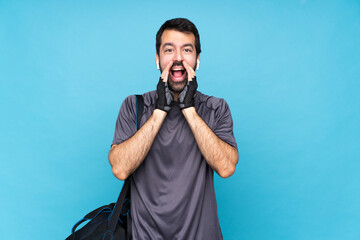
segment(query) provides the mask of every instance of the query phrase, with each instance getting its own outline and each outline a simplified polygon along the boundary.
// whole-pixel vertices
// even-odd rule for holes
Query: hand
[[[183,109],[194,106],[194,99],[198,85],[196,80],[195,71],[184,61],[183,60],[183,64],[187,72],[188,76],[188,80],[187,84],[181,92],[180,91],[179,98],[179,105],[180,109]]]
[[[169,71],[173,63],[171,60],[169,63],[163,71],[160,77],[159,81],[157,85],[157,92],[156,109],[159,109],[168,112],[171,108],[171,104],[173,100],[173,92],[169,89],[167,80],[168,80]]]

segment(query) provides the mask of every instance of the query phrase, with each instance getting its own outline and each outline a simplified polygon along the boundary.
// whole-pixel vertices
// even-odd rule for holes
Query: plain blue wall
[[[63,239],[68,235],[73,224],[93,208],[115,201],[122,185],[112,174],[107,157],[120,104],[127,95],[154,90],[159,74],[154,63],[156,31],[165,20],[175,17],[187,17],[196,24],[200,32],[203,51],[198,79],[200,91],[226,99],[231,108],[240,157],[236,173],[228,179],[215,178],[219,217],[225,239],[264,240],[331,240],[360,239],[360,96],[360,2],[355,0],[333,1],[192,1],[156,1],[127,3],[120,1],[12,1],[0,0],[0,146],[1,172],[0,179],[0,239]]]

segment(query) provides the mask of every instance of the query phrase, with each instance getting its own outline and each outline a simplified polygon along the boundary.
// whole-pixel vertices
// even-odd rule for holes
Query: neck
[[[178,100],[179,92],[174,92],[174,101],[177,102]]]

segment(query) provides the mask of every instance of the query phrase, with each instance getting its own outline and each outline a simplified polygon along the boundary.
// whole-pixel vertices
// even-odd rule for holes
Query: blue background
[[[155,63],[155,33],[165,20],[176,17],[186,17],[193,21],[199,29],[203,51],[198,75],[199,89],[203,93],[225,98],[230,106],[234,122],[234,131],[238,144],[240,157],[235,175],[227,179],[215,178],[219,217],[225,239],[263,240],[332,239],[341,240],[360,239],[360,96],[360,2],[355,0],[333,1],[292,0],[288,1],[153,1],[149,2],[101,1],[12,1],[0,0],[0,135],[0,190],[0,239],[65,239],[74,223],[96,207],[115,201],[122,185],[112,174],[107,156],[113,136],[116,118],[122,101],[127,95],[154,90],[159,75]]]

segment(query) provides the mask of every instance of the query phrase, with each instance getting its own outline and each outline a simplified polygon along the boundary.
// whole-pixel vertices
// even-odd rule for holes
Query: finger
[[[195,75],[195,71],[194,70],[187,61],[183,61],[183,63],[184,63],[189,67],[190,71],[193,75]]]
[[[192,75],[190,67],[187,63],[188,62],[183,61],[183,64],[187,72],[188,80],[188,81],[192,81]]]
[[[161,75],[161,77],[163,80],[163,82],[167,82],[168,78],[169,72],[170,69],[173,64],[173,61],[170,61],[163,71]]]
[[[187,72],[188,76],[188,81],[192,81],[193,77],[194,79],[195,73],[195,72],[191,67],[186,61],[183,61],[183,64]]]

